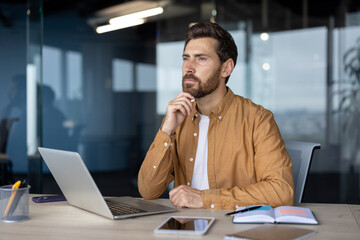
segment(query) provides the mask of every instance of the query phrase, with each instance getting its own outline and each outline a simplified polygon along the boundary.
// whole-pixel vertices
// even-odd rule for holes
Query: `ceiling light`
[[[100,26],[96,28],[96,32],[100,34],[103,33],[107,32],[121,29],[138,25],[145,23],[145,19],[133,19],[132,21],[122,22],[114,24],[111,24]]]
[[[267,71],[270,70],[270,64],[268,63],[264,63],[262,66],[263,70]]]
[[[269,39],[269,34],[265,32],[260,34],[260,38],[261,40],[266,41]]]
[[[159,7],[150,9],[142,11],[141,11],[126,15],[117,17],[110,19],[109,23],[112,25],[114,24],[126,22],[124,21],[131,21],[135,19],[138,19],[145,18],[158,15],[163,13],[163,11],[164,11],[162,7]]]
[[[133,0],[123,3],[114,5],[110,7],[95,12],[92,16],[87,19],[87,23],[94,29],[100,28],[97,32],[103,32],[103,29],[116,30],[116,27],[110,27],[105,24],[115,24],[115,22],[123,22],[120,24],[127,23],[132,19],[143,19],[147,22],[152,22],[161,20],[170,19],[181,16],[184,16],[197,11],[194,7],[186,6],[179,4],[175,4],[173,0]],[[133,24],[125,24],[127,26]]]

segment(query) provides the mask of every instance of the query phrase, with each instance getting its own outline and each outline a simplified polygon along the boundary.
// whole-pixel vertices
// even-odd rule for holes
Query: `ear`
[[[231,75],[232,72],[234,68],[234,62],[231,58],[227,60],[227,61],[222,64],[221,76],[224,78],[225,78]]]

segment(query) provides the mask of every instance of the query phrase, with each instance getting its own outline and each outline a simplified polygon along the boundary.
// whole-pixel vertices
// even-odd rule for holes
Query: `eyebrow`
[[[203,56],[210,57],[210,55],[204,53],[200,53],[198,54],[194,54],[195,57],[199,57]],[[190,57],[190,55],[188,54],[184,54],[181,56],[186,57]]]

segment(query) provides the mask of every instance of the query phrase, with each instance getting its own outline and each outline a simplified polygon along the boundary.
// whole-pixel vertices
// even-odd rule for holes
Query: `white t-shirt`
[[[196,189],[201,190],[209,189],[209,186],[207,170],[208,146],[208,139],[209,117],[204,115],[200,114],[199,131],[199,136],[197,149],[196,153],[195,162],[192,180],[191,187]]]

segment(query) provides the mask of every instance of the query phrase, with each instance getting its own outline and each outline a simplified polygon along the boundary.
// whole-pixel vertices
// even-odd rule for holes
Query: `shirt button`
[[[191,163],[193,160],[193,158],[190,158]]]
[[[222,116],[217,117],[221,120],[222,118]]]
[[[194,133],[195,138],[197,135],[197,133]]]
[[[215,205],[213,204],[210,205],[211,208],[215,208]]]
[[[165,141],[164,146],[167,147],[168,145],[167,141],[166,143]]]
[[[156,166],[156,165],[154,165],[153,167],[155,170]]]
[[[187,182],[187,185],[190,186],[190,182]]]
[[[195,117],[198,117],[197,113],[196,115],[195,113]]]
[[[173,143],[170,143],[170,146],[173,146]]]

